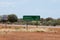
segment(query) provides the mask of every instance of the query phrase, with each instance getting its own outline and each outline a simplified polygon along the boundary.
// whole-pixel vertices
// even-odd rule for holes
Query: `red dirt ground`
[[[52,33],[40,32],[10,32],[6,34],[1,34],[0,36],[0,40],[60,40],[60,33]]]

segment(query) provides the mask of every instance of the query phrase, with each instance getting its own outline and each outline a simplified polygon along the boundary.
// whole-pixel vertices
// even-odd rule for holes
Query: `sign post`
[[[38,26],[38,21],[40,21],[40,16],[23,16],[23,20],[27,22],[27,30],[28,28],[28,22],[31,21],[36,21],[37,22],[36,26],[37,24]]]
[[[5,28],[7,28],[7,23],[6,23],[8,19],[8,16],[7,15],[3,15],[2,18],[3,23],[5,24]]]

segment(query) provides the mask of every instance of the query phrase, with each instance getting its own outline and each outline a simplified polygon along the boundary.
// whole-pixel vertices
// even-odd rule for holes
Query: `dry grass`
[[[54,28],[42,27],[37,28],[35,27],[30,27],[27,29],[21,26],[16,27],[18,26],[7,26],[5,29],[5,26],[1,26],[0,24],[1,28],[0,26],[0,40],[60,40],[60,28]]]

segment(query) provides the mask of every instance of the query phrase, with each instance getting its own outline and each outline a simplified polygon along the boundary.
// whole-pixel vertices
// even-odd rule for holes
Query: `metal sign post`
[[[26,28],[28,31],[28,21],[26,21]]]
[[[38,28],[38,21],[36,21],[36,28]]]
[[[40,16],[31,16],[27,15],[29,16],[25,15],[27,16],[23,16],[23,20],[27,22],[27,30],[28,28],[28,22],[31,21],[36,21],[37,22],[36,26],[37,24],[37,28],[38,26],[38,21],[40,21]]]

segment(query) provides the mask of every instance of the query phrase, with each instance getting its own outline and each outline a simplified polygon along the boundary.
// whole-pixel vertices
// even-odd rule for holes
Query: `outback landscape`
[[[45,18],[40,18],[40,16],[25,16],[22,18],[18,18],[15,14],[12,14],[8,15],[4,15],[0,17],[0,40],[60,40],[60,18],[56,19],[50,17],[43,19]],[[36,22],[36,20],[37,20],[37,21]]]
[[[60,40],[60,0],[0,0],[0,40]]]
[[[0,17],[0,40],[60,40],[60,18],[56,19],[50,17],[46,18],[40,18],[40,16],[23,16],[23,18],[18,18],[15,14],[11,14],[9,15],[4,15]]]
[[[29,25],[28,28],[29,29],[27,29],[23,27],[27,25],[8,25],[7,23],[7,27],[3,26],[5,25],[3,24],[4,25],[0,24],[1,28],[0,26],[0,40],[60,40],[60,27],[59,29],[60,26],[54,26],[56,27],[52,26],[38,26],[38,28],[35,27],[37,26],[33,26]],[[12,26],[13,26],[13,27],[12,28]],[[16,26],[17,26],[17,27],[16,28]]]

